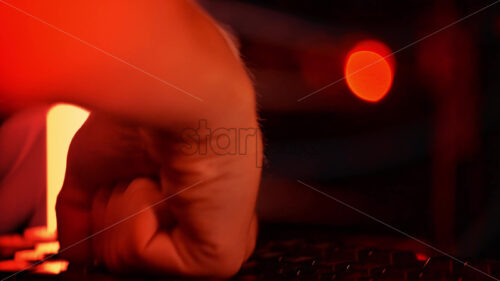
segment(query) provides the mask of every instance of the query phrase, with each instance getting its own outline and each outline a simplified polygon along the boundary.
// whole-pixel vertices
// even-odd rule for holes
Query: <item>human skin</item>
[[[45,224],[46,208],[45,192],[46,178],[45,172],[46,152],[45,116],[48,110],[48,106],[32,107],[25,111],[18,112],[1,124],[0,131],[0,234],[14,233],[26,226],[37,226]]]
[[[182,132],[189,128],[197,128],[199,120],[206,120],[211,128],[258,128],[254,91],[243,64],[213,20],[191,1],[179,0],[159,1],[31,1],[19,0],[10,4],[60,29],[59,31],[0,2],[0,25],[7,27],[0,30],[0,92],[4,109],[13,111],[41,102],[67,102],[84,106],[93,112],[70,146],[65,182],[57,203],[58,231],[63,256],[74,262],[87,263],[97,260],[113,271],[145,271],[154,273],[225,277],[233,275],[252,251],[255,243],[257,226],[254,209],[260,177],[261,145],[259,136],[247,140],[246,154],[222,155],[209,151],[205,154],[182,154]],[[101,233],[102,229],[142,210],[146,210]],[[143,209],[165,198],[165,202],[148,209]],[[214,142],[215,138],[209,137],[206,142]],[[90,240],[85,238],[97,232]]]

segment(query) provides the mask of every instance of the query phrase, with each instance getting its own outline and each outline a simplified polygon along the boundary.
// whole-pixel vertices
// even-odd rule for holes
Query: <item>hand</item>
[[[88,108],[93,112],[70,146],[65,182],[57,202],[58,228],[63,255],[74,261],[91,262],[96,259],[115,270],[147,270],[155,272],[203,276],[227,276],[236,272],[253,247],[256,232],[254,208],[260,176],[260,138],[244,136],[246,152],[233,155],[223,155],[211,150],[206,153],[184,153],[183,131],[196,128],[199,120],[206,120],[209,127],[236,130],[243,128],[257,128],[254,91],[244,66],[228,39],[210,16],[193,1],[181,0],[157,1],[66,1],[46,0],[42,5],[35,1],[13,1],[13,5],[52,24],[48,26],[10,8],[0,9],[0,24],[17,28],[0,28],[0,89],[4,100],[14,109],[40,102],[68,102]],[[138,228],[142,223],[122,223],[117,231],[102,235],[97,228],[129,214],[157,197],[150,194],[154,187],[165,197],[177,194],[152,211],[147,229]],[[120,236],[132,235],[131,241],[150,241],[122,247],[110,242]],[[199,142],[203,145],[218,142],[216,135]],[[102,214],[92,219],[92,212],[99,207]],[[110,199],[100,208],[98,197]],[[128,188],[137,193],[142,196],[128,196]],[[133,221],[142,221],[145,216],[139,215]],[[91,248],[94,241],[96,245],[111,245]],[[34,49],[33,42],[43,43]]]
[[[261,155],[259,136],[246,138],[246,154],[222,155],[209,149],[206,153],[185,154],[186,143],[182,138],[182,130],[161,131],[123,123],[102,114],[93,113],[75,136],[70,147],[65,183],[58,199],[57,209],[59,233],[62,255],[74,262],[87,263],[98,261],[114,271],[148,271],[153,273],[227,277],[235,273],[252,252],[255,244],[257,225],[254,209],[260,175],[258,164]],[[256,128],[256,121],[247,121],[241,128]],[[209,136],[207,142],[215,142],[216,136]]]

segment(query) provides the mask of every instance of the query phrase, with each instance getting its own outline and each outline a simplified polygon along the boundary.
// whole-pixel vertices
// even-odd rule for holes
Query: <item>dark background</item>
[[[498,81],[500,21],[497,5],[460,21],[464,17],[494,2],[490,1],[286,1],[207,1],[200,2],[213,16],[226,25],[239,41],[242,56],[254,77],[266,146],[266,162],[259,209],[263,221],[335,225],[363,231],[385,231],[380,226],[297,183],[298,178],[372,215],[420,237],[424,237],[447,249],[461,251],[468,255],[495,255],[494,246],[499,234],[500,216],[498,190],[500,186],[499,133],[500,106],[498,94],[500,89]],[[343,67],[347,53],[356,43],[366,39],[382,41],[394,52],[396,67],[393,85],[386,97],[377,103],[367,103],[352,94],[343,80],[301,101],[296,100],[343,77]],[[460,22],[437,33],[433,33],[456,21]]]

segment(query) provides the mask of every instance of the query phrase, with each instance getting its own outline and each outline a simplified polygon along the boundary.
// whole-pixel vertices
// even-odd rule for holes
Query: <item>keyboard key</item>
[[[392,280],[411,281],[415,281],[419,280],[421,271],[420,268],[408,267],[407,268],[401,267],[399,268],[391,266],[381,267],[375,268],[370,271],[370,276],[374,277],[377,280]]]
[[[30,270],[32,267],[32,263],[28,262],[28,261],[8,260],[3,260],[5,261],[0,261],[0,271],[5,272],[16,272],[24,270]]]
[[[363,264],[380,265],[384,265],[391,264],[391,252],[387,250],[373,249],[363,249],[358,252],[358,258],[359,262]]]
[[[284,264],[287,269],[287,274],[296,277],[301,276],[299,277],[306,276],[311,276],[318,272],[319,266],[316,259],[312,257],[296,257],[292,258],[285,258]]]
[[[404,267],[417,266],[422,264],[422,262],[418,261],[414,252],[408,251],[396,251],[392,253],[391,258],[391,264],[395,266],[396,267]]]
[[[344,274],[356,272],[363,273],[368,273],[368,269],[364,267],[360,264],[356,262],[342,262],[344,263],[340,263],[335,266],[335,272]]]
[[[29,249],[34,246],[34,241],[28,241],[18,234],[10,234],[8,235],[0,235],[0,259],[12,259],[16,251]]]
[[[500,278],[500,261],[487,261],[488,267],[488,274],[489,274],[497,278]]]

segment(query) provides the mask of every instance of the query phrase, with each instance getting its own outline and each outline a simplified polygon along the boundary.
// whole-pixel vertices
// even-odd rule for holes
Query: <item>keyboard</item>
[[[374,280],[422,281],[431,280],[453,280],[457,281],[476,280],[496,280],[487,275],[500,279],[500,262],[494,261],[467,261],[462,263],[445,256],[437,256],[429,257],[412,251],[371,247],[362,247],[341,243],[320,241],[286,240],[270,241],[259,247],[249,261],[245,263],[235,280],[314,280],[322,281],[333,280],[365,281]]]
[[[480,280],[500,280],[500,260],[480,260],[462,259],[458,261],[446,256],[437,256],[420,253],[418,250],[404,249],[397,243],[362,243],[348,235],[335,235],[336,231],[315,229],[304,226],[297,228],[278,227],[271,228],[261,227],[261,232],[255,252],[232,280],[248,281],[253,280],[268,280],[272,281],[289,280],[326,280],[372,281],[394,280],[403,281],[452,280],[457,281]],[[111,274],[100,268],[74,268],[56,255],[59,247],[57,241],[33,241],[18,235],[0,236],[0,280],[33,280],[100,280],[104,281],[125,280],[192,280],[187,278],[134,275],[119,276]],[[52,258],[39,264],[37,263],[48,257]],[[22,273],[13,274],[25,269]]]
[[[345,233],[328,227],[298,226],[291,227],[281,225],[262,227],[257,247],[253,255],[242,267],[235,280],[295,280],[313,280],[386,281],[432,281],[437,280],[441,281],[494,280],[500,279],[500,261],[494,260],[454,259],[447,256],[433,254],[431,250],[410,239],[402,240],[391,236],[385,239],[375,239],[368,234],[355,239],[357,234]]]

